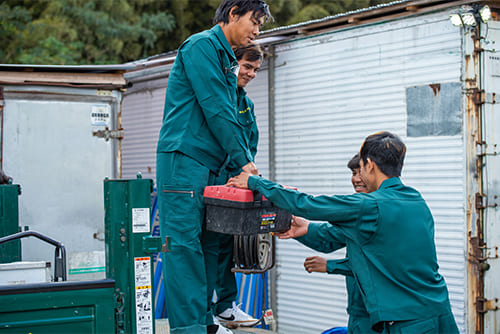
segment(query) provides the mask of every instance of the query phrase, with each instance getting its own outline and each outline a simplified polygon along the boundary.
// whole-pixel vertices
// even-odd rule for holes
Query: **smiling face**
[[[261,64],[261,59],[254,61],[250,61],[245,57],[238,61],[240,67],[237,82],[237,87],[244,88],[252,80],[256,77],[257,72],[260,68]]]
[[[360,170],[360,168],[356,168],[352,170],[352,174],[351,181],[353,186],[356,193],[367,193],[368,191],[366,185],[363,181],[361,177]]]
[[[229,23],[225,24],[222,24],[223,31],[231,47],[244,46],[248,45],[254,41],[254,39],[258,36],[260,28],[264,22],[265,16],[258,19],[253,16],[253,12],[251,10],[245,14],[241,16],[233,14],[234,11],[232,10],[229,16]]]
[[[377,180],[375,171],[375,167],[373,161],[372,162],[370,158],[368,158],[366,163],[365,164],[361,158],[360,163],[360,175],[362,180],[365,184],[367,189],[367,192],[372,192],[377,190],[378,188]]]

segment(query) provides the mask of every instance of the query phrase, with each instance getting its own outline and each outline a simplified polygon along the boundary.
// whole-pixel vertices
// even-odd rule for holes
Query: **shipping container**
[[[453,311],[461,333],[499,333],[498,299],[500,295],[498,252],[500,233],[498,218],[499,194],[498,126],[500,109],[498,99],[500,75],[500,4],[496,1],[454,0],[400,1],[265,31],[259,36],[259,41],[271,55],[265,67],[248,87],[248,95],[254,100],[261,137],[256,163],[264,176],[312,194],[348,194],[353,192],[347,162],[357,152],[365,136],[384,129],[400,135],[408,147],[402,178],[403,182],[419,190],[428,203],[435,219],[435,235],[440,271],[447,283]],[[347,325],[345,278],[338,276],[306,273],[303,268],[304,257],[318,254],[293,241],[279,241],[277,247],[277,266],[271,276],[271,294],[279,333],[319,333],[329,328]],[[124,125],[156,113],[154,125],[137,130],[151,135],[147,158],[140,155],[142,142],[125,137],[123,155],[131,158],[123,163],[131,165],[130,176],[140,169],[155,178],[155,152],[157,135],[160,127],[169,68],[166,66],[154,89],[145,87],[134,102],[141,108],[128,109],[128,97],[124,98]],[[127,80],[144,79],[142,85],[149,85],[147,76],[162,59],[172,63],[175,52],[142,62],[143,68]],[[493,17],[484,23],[479,14],[488,5]],[[340,258],[345,255],[340,252],[327,257]],[[475,23],[464,19],[474,17]]]
[[[131,66],[123,65],[73,66],[13,65],[3,64],[0,70],[1,168],[22,188],[19,197],[19,226],[45,234],[65,245],[70,259],[84,257],[88,265],[76,267],[75,276],[85,277],[84,273],[92,273],[103,279],[105,273],[104,262],[104,230],[103,181],[105,177],[114,178],[120,177],[121,161],[120,141],[122,134],[120,120],[122,93],[126,83],[122,73]],[[28,261],[52,259],[54,250],[51,246],[34,239],[24,239],[22,243],[22,259]],[[69,266],[69,280],[73,277],[71,260]]]

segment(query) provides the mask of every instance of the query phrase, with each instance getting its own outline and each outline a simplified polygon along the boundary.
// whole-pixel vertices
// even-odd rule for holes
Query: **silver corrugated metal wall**
[[[269,177],[269,144],[268,99],[268,70],[264,62],[264,64],[254,80],[250,82],[246,88],[247,94],[254,103],[256,120],[259,130],[259,140],[257,153],[255,161],[260,173],[263,177]]]
[[[453,310],[460,328],[464,332],[465,278],[465,158],[462,120],[462,37],[460,29],[451,25],[448,12],[441,12],[344,30],[276,45],[274,62],[275,116],[275,173],[277,182],[297,187],[302,191],[314,194],[348,194],[353,192],[347,162],[358,151],[363,139],[371,133],[382,130],[394,132],[401,136],[409,147],[402,178],[405,183],[419,189],[428,203],[436,220],[436,240],[440,270],[448,284]],[[306,249],[297,242],[287,240],[278,242],[277,316],[279,333],[318,333],[329,328],[347,325],[345,284],[343,277],[316,273],[307,275],[302,266],[305,257],[315,253]],[[445,127],[429,133],[425,125],[415,125],[420,131],[407,135],[408,117],[415,112],[408,109],[407,90],[418,92],[435,84],[446,85],[458,100],[458,110],[452,110],[458,118],[458,133],[451,132]],[[333,259],[344,255],[327,255]]]
[[[122,144],[122,179],[135,178],[138,172],[142,174],[144,178],[150,178],[156,181],[156,149],[158,137],[162,122],[164,104],[167,82],[167,77],[170,66],[161,71],[151,76],[151,70],[135,73],[126,74],[125,77],[133,82],[133,86],[124,94],[122,106],[122,126],[124,129],[124,138]]]

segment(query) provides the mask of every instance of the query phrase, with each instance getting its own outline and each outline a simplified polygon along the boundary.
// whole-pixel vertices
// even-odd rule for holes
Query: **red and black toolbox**
[[[206,226],[208,230],[227,234],[238,235],[248,235],[265,233],[286,231],[290,228],[292,215],[286,211],[275,206],[258,192],[254,192],[250,190],[223,186],[206,186],[204,192],[204,202],[206,206]]]

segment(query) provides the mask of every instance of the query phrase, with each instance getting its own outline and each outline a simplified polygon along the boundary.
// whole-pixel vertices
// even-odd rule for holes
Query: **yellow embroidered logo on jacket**
[[[240,109],[239,114],[242,114],[248,112],[250,109],[250,107],[245,108],[247,109],[241,110]]]

